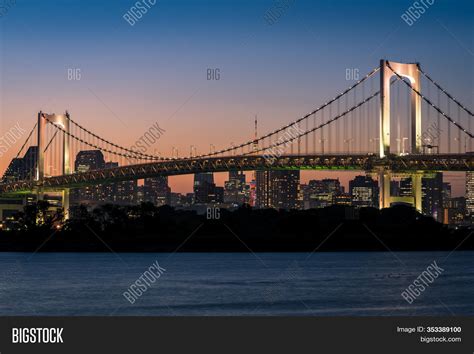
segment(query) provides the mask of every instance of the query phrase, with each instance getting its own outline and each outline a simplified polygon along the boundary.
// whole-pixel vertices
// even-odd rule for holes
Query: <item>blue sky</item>
[[[191,135],[205,150],[210,142],[221,147],[246,140],[251,136],[253,116],[258,112],[262,133],[292,121],[348,86],[345,76],[346,68],[358,68],[364,74],[378,65],[381,58],[407,62],[420,61],[423,68],[468,106],[474,106],[474,2],[466,0],[435,0],[423,16],[410,27],[400,17],[414,2],[405,0],[319,1],[287,0],[288,7],[274,25],[265,22],[264,14],[279,2],[271,0],[235,1],[159,0],[134,26],[130,26],[122,17],[136,1],[124,0],[103,1],[83,0],[18,0],[0,20],[1,107],[0,131],[4,132],[18,121],[29,127],[40,109],[53,112],[68,110],[82,123],[124,145],[131,145],[149,125],[156,121],[164,122],[167,130],[158,148],[169,154],[173,143],[188,151]],[[206,82],[206,68],[220,68],[222,78],[218,83]],[[74,83],[66,79],[67,68],[81,68],[82,80]]]

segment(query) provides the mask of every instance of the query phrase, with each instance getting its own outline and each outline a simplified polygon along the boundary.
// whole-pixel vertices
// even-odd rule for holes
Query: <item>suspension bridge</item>
[[[83,126],[69,114],[49,114],[39,111],[37,121],[17,155],[5,173],[0,186],[0,196],[17,196],[34,193],[40,195],[49,191],[61,192],[65,210],[69,208],[69,189],[160,176],[213,172],[279,169],[344,170],[360,170],[378,177],[380,192],[380,207],[385,208],[398,201],[409,203],[421,211],[421,179],[434,172],[474,170],[472,111],[464,105],[423,70],[419,63],[403,63],[381,60],[380,65],[345,90],[310,112],[277,129],[239,144],[199,154],[192,147],[189,155],[180,157],[175,149],[169,157],[152,155],[122,146],[97,134]],[[72,157],[85,150],[100,150],[106,161],[113,162],[106,168],[80,172],[74,168]],[[390,180],[396,177],[412,178],[413,193],[411,197],[399,197],[390,195]],[[15,161],[21,161],[21,168],[16,168]]]

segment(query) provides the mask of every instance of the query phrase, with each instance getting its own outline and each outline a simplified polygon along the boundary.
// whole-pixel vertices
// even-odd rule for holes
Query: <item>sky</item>
[[[383,58],[404,62],[421,62],[424,69],[468,107],[474,107],[474,2],[467,0],[435,0],[411,27],[400,18],[414,1],[394,0],[388,1],[366,0],[357,1],[249,0],[234,1],[158,0],[132,27],[123,17],[136,1],[120,0],[17,0],[0,19],[0,137],[18,123],[27,131],[32,128],[38,111],[61,113],[68,110],[73,118],[100,135],[123,146],[132,146],[156,121],[166,131],[149,151],[170,155],[173,145],[183,152],[193,143],[199,152],[207,152],[211,143],[220,148],[246,141],[253,137],[253,116],[258,115],[260,132],[264,133],[292,121],[323,103],[347,87],[346,68],[356,68],[362,73],[369,72]],[[170,185],[174,191],[185,192],[192,190],[192,176],[170,177]],[[275,24],[266,23],[264,14],[279,4],[286,8]],[[21,145],[20,140],[0,158],[1,174]],[[459,175],[450,175],[457,194],[463,193],[463,178]],[[81,80],[68,80],[68,71],[71,67],[81,69]],[[206,80],[209,67],[220,69],[220,80]],[[304,172],[303,180],[338,175]],[[339,176],[344,183],[353,176],[346,173]],[[220,185],[227,175],[219,174],[216,179]]]

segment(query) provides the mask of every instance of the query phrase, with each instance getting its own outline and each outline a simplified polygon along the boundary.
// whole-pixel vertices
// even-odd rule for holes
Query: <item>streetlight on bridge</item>
[[[172,147],[172,157],[178,158],[178,149],[173,146]]]
[[[458,137],[455,137],[454,140],[457,141],[458,141],[458,152],[461,153],[462,153],[461,144],[462,144],[461,142],[462,138]],[[464,142],[464,152],[467,152],[467,137],[466,135]]]
[[[345,145],[346,143],[348,147],[347,149],[347,153],[350,154],[351,150],[351,145],[352,145],[351,143],[355,140],[351,138],[347,139],[344,140]]]
[[[326,154],[325,153],[325,146],[324,146],[326,139],[319,139],[319,143],[321,144],[322,150],[322,155]]]
[[[195,145],[191,145],[190,148],[190,157],[197,156],[197,149]]]
[[[405,154],[405,141],[409,140],[408,139],[408,137],[404,137],[400,138],[397,138],[396,140],[398,144],[398,151],[401,156],[404,156]],[[402,150],[401,154],[400,151],[400,150]],[[401,148],[400,146],[401,144]]]
[[[380,138],[376,137],[375,138],[371,138],[369,139],[369,143],[374,144],[374,148],[372,150],[376,152],[377,152],[377,146],[376,144],[378,140],[379,142]]]

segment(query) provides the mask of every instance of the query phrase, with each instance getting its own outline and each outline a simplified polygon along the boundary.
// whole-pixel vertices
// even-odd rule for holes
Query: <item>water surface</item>
[[[315,316],[338,315],[372,316],[407,315],[474,315],[474,252],[353,252],[347,253],[330,252],[326,253],[148,253],[0,253],[0,315],[254,315],[311,315]],[[132,305],[121,294],[156,261],[167,271]],[[400,295],[434,260],[445,270],[412,304],[408,304]]]

